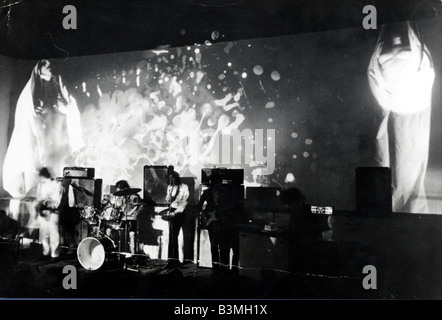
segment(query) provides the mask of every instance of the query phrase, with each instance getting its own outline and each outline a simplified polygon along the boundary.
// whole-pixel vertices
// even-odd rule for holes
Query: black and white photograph
[[[0,299],[48,299],[238,300],[233,309],[223,309],[224,314],[241,313],[248,307],[241,300],[255,300],[250,314],[267,313],[260,300],[440,300],[442,291],[442,1],[292,1],[284,0],[74,1],[0,0]],[[204,316],[211,311],[182,302],[167,314]]]

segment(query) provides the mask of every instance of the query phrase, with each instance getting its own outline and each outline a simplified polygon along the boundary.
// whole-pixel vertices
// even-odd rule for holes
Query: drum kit
[[[138,194],[142,189],[136,188],[127,188],[103,197],[101,210],[90,206],[84,207],[81,213],[81,218],[88,226],[87,236],[79,244],[77,248],[77,256],[80,263],[86,270],[96,270],[102,267],[105,262],[112,256],[119,260],[122,254],[124,255],[134,253],[135,244],[134,233],[131,229],[131,224],[136,218],[139,208],[143,205]]]

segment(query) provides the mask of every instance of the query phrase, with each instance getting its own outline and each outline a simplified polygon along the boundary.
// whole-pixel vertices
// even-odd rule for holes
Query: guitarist
[[[165,268],[172,268],[179,267],[181,264],[179,260],[179,254],[178,237],[184,221],[184,211],[187,207],[189,195],[190,195],[188,186],[181,182],[181,178],[177,172],[173,171],[168,174],[168,183],[166,200],[169,205],[169,209],[167,215],[162,218],[168,220],[169,224],[169,239],[168,256],[169,260]]]
[[[203,192],[198,203],[198,212],[200,212],[201,227],[207,229],[209,234],[211,251],[213,273],[217,274],[221,271],[220,260],[220,252],[219,248],[220,238],[220,224],[219,217],[222,207],[226,205],[222,203],[222,195],[226,191],[222,184],[222,177],[217,173],[213,173],[211,177],[211,187]]]

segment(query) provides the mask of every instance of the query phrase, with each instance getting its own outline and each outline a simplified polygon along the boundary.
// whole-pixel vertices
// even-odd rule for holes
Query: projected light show
[[[48,58],[55,76],[52,82],[60,88],[66,107],[41,115],[36,108],[21,108],[32,103],[37,64],[28,73],[28,85],[15,90],[23,91],[16,105],[11,106],[10,121],[15,123],[3,170],[3,187],[12,197],[25,196],[33,189],[39,165],[49,166],[55,176],[61,176],[64,167],[95,167],[95,177],[103,179],[104,194],[120,179],[128,180],[131,186],[143,188],[143,167],[147,165],[170,165],[183,177],[194,177],[199,185],[202,167],[244,168],[244,186],[300,187],[311,203],[346,210],[355,209],[355,169],[359,167],[382,166],[392,168],[394,212],[442,213],[441,198],[441,111],[440,79],[442,46],[439,20],[416,21],[419,32],[405,23],[401,27],[408,42],[399,57],[386,45],[388,33],[350,29],[268,38],[223,42],[223,34],[214,30],[205,43],[181,47],[162,46],[152,50],[52,59]],[[383,64],[389,59],[396,59],[405,63]],[[398,143],[399,138],[410,142]],[[406,79],[398,84],[397,78]]]

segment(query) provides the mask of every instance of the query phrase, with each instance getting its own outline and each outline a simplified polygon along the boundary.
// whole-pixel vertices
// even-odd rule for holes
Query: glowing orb
[[[288,173],[286,176],[285,180],[283,181],[286,183],[292,183],[296,181],[294,180],[296,180],[294,175],[292,173]]]
[[[253,68],[253,72],[257,75],[259,75],[263,74],[263,70],[262,66],[258,65],[257,65]]]
[[[273,102],[268,102],[265,106],[265,108],[273,108],[275,105],[275,103]]]
[[[280,75],[278,71],[273,71],[271,74],[271,76],[272,80],[277,81],[281,80],[280,79]]]

